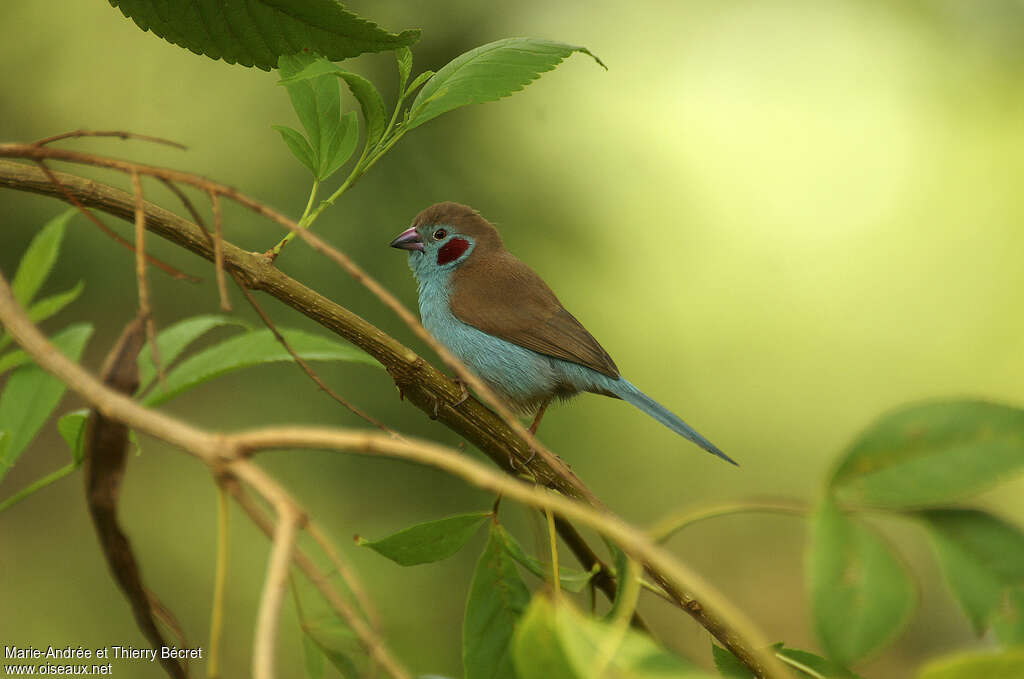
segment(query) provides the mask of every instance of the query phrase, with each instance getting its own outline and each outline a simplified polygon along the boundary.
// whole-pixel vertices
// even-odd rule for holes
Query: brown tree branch
[[[770,679],[792,676],[765,646],[765,640],[737,609],[700,577],[652,540],[645,532],[633,527],[608,512],[526,482],[500,474],[455,450],[426,441],[399,441],[382,434],[335,429],[288,427],[265,429],[226,435],[207,432],[144,407],[110,388],[58,351],[30,320],[15,299],[6,280],[0,274],[0,320],[14,339],[43,369],[58,377],[71,389],[85,398],[105,416],[189,451],[208,464],[213,473],[241,477],[278,508],[286,507],[292,518],[305,515],[302,509],[272,478],[243,458],[261,450],[301,448],[349,451],[406,460],[438,468],[486,490],[588,525],[616,542],[628,555],[656,570],[674,589],[700,592],[702,615],[718,630],[727,630],[734,643],[747,652],[758,677]],[[351,622],[354,633],[367,644],[376,637],[361,619],[353,614]],[[300,567],[319,585],[312,571],[293,552]],[[384,646],[368,646],[379,652]],[[284,532],[282,543],[290,537]]]
[[[246,252],[226,241],[223,245],[224,265],[252,289],[265,291],[356,345],[384,365],[405,397],[424,412],[431,414],[486,453],[500,467],[511,474],[524,467],[537,483],[600,507],[600,503],[571,472],[550,466],[545,455],[533,455],[526,439],[473,397],[461,403],[462,389],[415,353],[355,314],[280,272],[261,254]],[[57,175],[67,194],[55,188],[47,177],[31,166],[0,160],[0,185],[65,199],[68,194],[87,206],[96,208],[131,221],[133,198],[121,190],[68,174]],[[766,669],[774,660],[752,646],[750,642],[707,610],[704,604],[668,579],[666,574],[653,566],[649,571],[653,580],[666,589],[667,594],[760,677],[769,676]],[[146,203],[147,226],[157,234],[213,262],[215,250],[204,232],[196,225],[154,205]],[[195,177],[186,173],[169,171],[159,176],[196,185]],[[103,158],[103,166],[130,172],[138,165]],[[247,206],[281,224],[282,216],[261,204]],[[17,145],[0,145],[0,155],[13,155],[10,147],[17,146],[18,156],[36,158]],[[65,160],[80,160],[85,154],[64,153]],[[568,523],[559,522],[559,529],[575,531]]]

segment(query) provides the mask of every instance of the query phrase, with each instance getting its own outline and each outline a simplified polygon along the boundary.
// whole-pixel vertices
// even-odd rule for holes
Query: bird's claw
[[[469,392],[465,383],[459,378],[457,377],[452,379],[460,388],[460,396],[458,400],[453,404],[453,407],[457,407],[466,401],[469,397]]]

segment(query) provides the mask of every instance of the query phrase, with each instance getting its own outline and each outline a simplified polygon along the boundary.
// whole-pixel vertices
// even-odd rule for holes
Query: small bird
[[[566,310],[538,274],[506,250],[496,228],[471,207],[445,201],[426,208],[415,218],[412,227],[398,235],[389,246],[409,251],[409,264],[418,283],[418,303],[423,326],[497,393],[522,413],[537,412],[530,430],[535,432],[547,407],[555,397],[565,400],[583,391],[625,400],[701,448],[731,463],[738,464],[678,417],[623,378],[610,356],[577,319]]]

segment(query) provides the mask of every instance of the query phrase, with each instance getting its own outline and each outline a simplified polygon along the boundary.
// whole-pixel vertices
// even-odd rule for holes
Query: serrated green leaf
[[[463,665],[466,679],[516,679],[511,656],[511,645],[516,623],[529,604],[530,595],[513,561],[506,551],[500,538],[494,529],[497,525],[493,524],[487,545],[476,567],[472,581],[463,626]]]
[[[407,47],[403,47],[396,48],[395,54],[399,77],[399,85],[398,89],[399,93],[405,92],[405,87],[412,69],[413,61],[413,56],[411,50]]]
[[[336,135],[334,136],[335,142],[329,150],[326,162],[320,180],[326,179],[332,175],[350,159],[356,148],[358,141],[358,117],[353,110],[341,116]]]
[[[292,78],[312,65],[324,61],[312,54],[281,55],[278,62],[278,68],[281,79],[278,84],[285,86],[295,112],[308,136],[308,143],[316,165],[319,165],[320,133],[320,122],[316,97],[316,91],[310,78],[292,82]]]
[[[78,212],[77,208],[72,208],[48,221],[33,238],[22,257],[11,284],[12,291],[20,306],[27,307],[48,277],[59,254],[60,246],[69,220]]]
[[[77,466],[84,460],[84,440],[83,436],[88,415],[88,410],[81,409],[67,413],[59,418],[57,425],[59,432],[69,447],[73,461]]]
[[[729,651],[712,642],[713,661],[718,672],[725,679],[753,679],[753,674],[744,664]]]
[[[516,630],[513,649],[518,679],[591,679],[596,676],[627,677],[634,679],[710,679],[710,675],[656,645],[648,636],[629,628],[623,633],[607,623],[584,616],[565,599],[553,604],[543,593],[534,597]],[[609,651],[613,653],[602,675],[595,674],[601,668],[594,666],[603,658],[607,658]]]
[[[553,69],[562,61],[575,52],[587,54],[603,65],[587,48],[550,41],[528,38],[509,38],[490,43],[474,49],[455,58],[434,75],[418,94],[411,107],[411,115],[405,129],[412,129],[446,112],[465,105],[493,101],[509,95],[523,88],[543,73]]]
[[[332,74],[345,81],[351,92],[360,105],[367,128],[367,146],[372,148],[381,138],[386,127],[387,115],[383,99],[373,84],[365,78],[324,60],[320,59],[306,64],[300,71],[286,75],[282,70],[282,80],[278,83],[290,88],[306,81],[314,81],[328,74]]]
[[[931,662],[917,675],[917,679],[1019,679],[1024,676],[1024,648],[1018,647],[995,652],[984,651],[958,654]]]
[[[832,487],[841,499],[890,508],[906,508],[944,504],[982,490],[1024,470],[1024,410],[981,401],[955,401],[910,406],[885,416],[861,434],[847,452],[832,479]]]
[[[360,679],[361,675],[355,664],[348,655],[355,648],[354,636],[349,629],[336,620],[331,619],[315,623],[303,624],[302,628],[305,634],[340,673],[346,679]]]
[[[848,518],[835,504],[831,498],[826,498],[812,516],[812,535],[807,567],[813,621],[817,634],[829,658],[845,666],[879,648],[893,638],[905,624],[915,604],[913,585],[903,565],[892,552],[886,543],[867,527]]]
[[[980,510],[964,509],[936,509],[916,514],[924,521],[932,538],[937,557],[950,588],[970,619],[976,633],[980,635],[987,629],[1008,588],[1024,583],[1024,533],[1014,525]]]
[[[526,553],[517,539],[502,527],[498,525],[493,530],[498,536],[509,555],[535,575],[543,579],[548,578],[551,573],[551,567],[536,558]],[[559,567],[561,587],[567,591],[574,592],[581,592],[599,570],[599,566],[588,572],[569,568]]]
[[[355,73],[338,69],[337,75],[345,81],[353,95],[359,103],[366,123],[367,131],[367,146],[371,148],[380,140],[386,127],[387,115],[383,100],[376,88],[370,81]]]
[[[419,37],[419,30],[409,30],[396,34],[383,30],[374,23],[347,10],[337,0],[218,0],[214,2],[188,2],[168,5],[165,0],[109,0],[111,4],[132,20],[144,31],[150,31],[167,41],[211,58],[267,70],[276,67],[278,57],[304,49],[324,55],[331,60],[338,61],[367,52],[379,52],[413,44]]]
[[[65,384],[35,365],[26,365],[19,368],[10,376],[0,396],[0,431],[9,432],[10,436],[6,449],[0,457],[0,481],[35,436],[57,406],[65,390]],[[78,360],[93,330],[92,325],[78,324],[69,327],[51,338],[51,342],[65,355],[74,361]]]
[[[435,71],[429,70],[423,72],[416,76],[405,91],[406,95],[410,94],[420,87],[428,80],[435,75]]]
[[[197,353],[184,360],[167,374],[165,386],[157,385],[152,392],[143,399],[144,405],[153,406],[164,403],[185,391],[220,376],[248,367],[278,362],[289,362],[293,360],[291,354],[281,346],[269,330],[260,330],[239,335]],[[300,357],[307,361],[345,361],[379,365],[363,352],[353,347],[325,337],[291,329],[278,329]]]
[[[286,126],[272,125],[272,128],[278,132],[289,149],[297,160],[309,169],[316,177],[317,173],[317,162],[313,155],[313,151],[308,142],[299,132]]]
[[[214,328],[226,326],[236,326],[249,329],[249,325],[243,321],[232,317],[215,314],[209,314],[190,317],[174,324],[159,332],[156,340],[161,360],[165,367],[169,366],[195,341]],[[138,360],[140,383],[140,394],[156,378],[157,372],[152,360],[150,347],[148,341],[139,353]]]
[[[450,557],[460,550],[477,531],[482,523],[492,516],[492,512],[477,512],[448,517],[439,520],[420,523],[376,541],[369,541],[362,538],[357,539],[358,544],[371,549],[402,566],[409,566],[434,562]]]

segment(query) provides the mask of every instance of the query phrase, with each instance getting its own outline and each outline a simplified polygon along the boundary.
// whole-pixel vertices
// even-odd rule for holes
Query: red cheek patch
[[[464,254],[470,245],[469,241],[459,238],[452,238],[439,249],[437,257],[437,264],[440,266],[447,264],[456,260]]]

